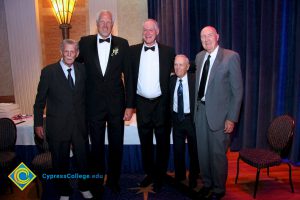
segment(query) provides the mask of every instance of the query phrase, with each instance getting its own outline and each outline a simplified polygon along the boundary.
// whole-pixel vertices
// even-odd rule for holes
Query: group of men
[[[204,184],[199,193],[199,198],[220,199],[225,195],[225,186],[227,175],[227,163],[226,152],[230,141],[229,136],[238,120],[243,91],[242,79],[240,67],[239,55],[232,51],[221,48],[218,44],[219,36],[215,28],[210,26],[203,28],[200,35],[204,50],[199,53],[196,58],[197,69],[195,74],[188,73],[189,65],[189,59],[184,55],[175,55],[175,50],[156,41],[159,31],[158,23],[152,19],[148,19],[144,22],[142,36],[144,41],[140,44],[129,46],[127,40],[112,35],[113,17],[110,11],[105,10],[98,13],[96,23],[99,34],[82,37],[79,42],[69,39],[63,40],[61,47],[61,60],[42,69],[34,107],[35,134],[42,139],[47,137],[53,161],[53,173],[62,174],[69,172],[70,148],[72,149],[79,173],[95,173],[103,175],[101,179],[79,180],[78,187],[84,199],[100,199],[104,189],[104,175],[107,174],[105,185],[114,192],[120,192],[119,178],[121,173],[124,131],[124,121],[130,120],[136,109],[138,134],[140,141],[145,178],[141,181],[140,186],[145,187],[153,183],[154,191],[159,191],[163,184],[166,175],[169,158],[171,126],[173,129],[175,179],[180,182],[186,179],[185,156],[184,158],[185,141],[187,137],[190,160],[189,187],[196,188],[199,171]],[[69,199],[72,191],[67,180],[57,180],[56,184],[60,192],[60,199]],[[106,170],[105,157],[105,137],[106,129],[108,140],[108,164]],[[46,133],[43,127],[43,111],[46,106]],[[154,151],[153,135],[155,135],[156,143]],[[171,76],[173,70],[175,74]]]

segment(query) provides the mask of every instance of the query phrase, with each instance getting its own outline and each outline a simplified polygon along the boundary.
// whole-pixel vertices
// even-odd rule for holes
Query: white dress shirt
[[[210,59],[210,64],[208,73],[206,81],[205,89],[203,99],[202,97],[201,101],[205,101],[205,96],[207,88],[208,83],[210,76],[211,69],[216,58],[219,47],[218,45],[217,48],[210,54],[207,52],[204,58],[202,65],[201,74],[200,72],[200,77],[198,85],[198,89],[199,88],[202,76],[203,68],[204,68],[204,64],[209,54],[211,56]]]
[[[60,63],[61,67],[67,79],[68,79],[68,69],[72,69],[71,72],[70,72],[75,86],[75,74],[74,65],[73,65],[70,67],[65,64],[61,58]]]
[[[155,98],[160,96],[161,95],[160,80],[159,75],[160,77],[159,66],[159,51],[157,43],[155,43],[155,50],[153,51],[149,49],[149,50],[145,51],[144,49],[145,43],[142,48],[140,60],[139,69],[137,88],[137,94],[146,98]]]
[[[185,74],[185,76],[181,78],[178,77],[176,83],[173,96],[173,111],[177,113],[178,113],[178,107],[177,109],[178,103],[178,98],[177,91],[179,86],[180,80],[179,82],[180,78],[182,80],[183,90],[183,97],[184,113],[186,114],[190,113],[190,109],[189,92],[189,88],[187,74]]]
[[[98,56],[102,73],[104,77],[107,68],[107,64],[108,62],[109,56],[111,45],[111,35],[107,38],[110,38],[110,43],[106,42],[99,43],[99,39],[105,39],[98,34],[97,37],[97,44]]]

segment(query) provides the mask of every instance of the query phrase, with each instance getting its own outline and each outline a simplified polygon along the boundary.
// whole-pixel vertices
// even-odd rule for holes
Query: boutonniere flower
[[[112,56],[117,55],[119,51],[119,49],[117,47],[113,49],[111,55]]]

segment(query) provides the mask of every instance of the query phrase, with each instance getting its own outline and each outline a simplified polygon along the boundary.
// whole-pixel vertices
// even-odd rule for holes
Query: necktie
[[[74,85],[73,79],[71,75],[71,70],[73,69],[69,69],[67,70],[68,72],[68,82],[71,89],[73,90],[75,86]]]
[[[144,50],[146,51],[150,49],[150,50],[155,51],[155,46],[149,47],[144,46]]]
[[[110,43],[110,38],[105,38],[107,39],[99,39],[100,44],[101,43],[106,42]]]
[[[208,71],[209,71],[210,59],[210,55],[208,55],[207,60],[205,62],[204,67],[202,73],[199,89],[198,94],[198,100],[201,100],[204,95],[205,88],[207,79]]]
[[[183,96],[183,90],[182,79],[179,80],[179,85],[177,91],[177,95],[178,99],[177,101],[178,103],[177,108],[178,110],[177,109],[178,113],[178,119],[179,121],[183,121],[185,117],[184,115],[184,111]]]

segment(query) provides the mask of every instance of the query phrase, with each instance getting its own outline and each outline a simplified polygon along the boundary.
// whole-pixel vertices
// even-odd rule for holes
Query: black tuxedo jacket
[[[189,97],[190,109],[190,113],[193,119],[194,114],[195,102],[195,74],[193,73],[187,73],[188,82],[189,92]],[[172,75],[170,81],[170,109],[172,113],[173,111],[173,103],[174,91],[177,95],[177,91],[175,91],[176,82],[177,81],[177,77],[176,75]]]
[[[75,88],[73,91],[70,87],[67,79],[58,61],[57,63],[49,65],[42,69],[35,102],[34,107],[34,127],[43,126],[43,112],[46,105],[46,131],[48,139],[56,141],[69,140],[73,137],[75,137],[74,132],[81,134],[86,138],[87,136],[85,125],[85,69],[83,65],[79,63],[74,62],[75,78]]]
[[[133,108],[133,95],[132,74],[130,66],[129,47],[127,40],[116,36],[112,36],[110,53],[106,70],[105,75],[102,73],[98,56],[97,45],[97,35],[91,35],[80,38],[79,44],[80,54],[76,60],[85,64],[87,77],[86,88],[87,117],[94,119],[101,113],[109,108],[110,112],[117,114],[123,114],[125,108]],[[124,74],[125,88],[122,79]]]
[[[169,81],[171,72],[173,69],[175,54],[175,52],[173,48],[158,43],[159,55],[160,85],[162,94],[161,98],[167,101],[169,97],[168,92],[169,94]],[[133,73],[134,75],[133,79],[135,95],[136,95],[137,85],[138,80],[139,68],[141,53],[143,45],[143,43],[135,45],[134,45],[130,47],[131,54],[132,60]]]

